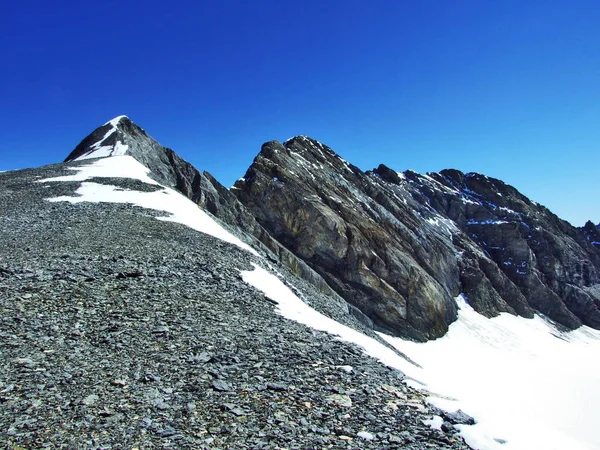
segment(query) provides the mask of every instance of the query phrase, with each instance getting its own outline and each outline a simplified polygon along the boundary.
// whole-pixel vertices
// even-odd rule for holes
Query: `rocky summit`
[[[475,310],[489,318],[503,312],[530,317],[537,311],[571,330],[584,324],[600,329],[600,255],[596,227],[590,223],[582,229],[575,228],[501,181],[478,174],[449,170],[423,175],[411,171],[397,172],[382,164],[372,171],[364,172],[345,161],[326,146],[311,138],[299,136],[282,143],[274,141],[265,144],[244,177],[236,183],[232,191],[271,235],[323,277],[338,294],[372,320],[375,329],[418,340],[442,337],[456,317],[455,296],[463,292]]]
[[[462,293],[475,310],[488,318],[504,312],[527,317],[542,314],[568,330],[584,324],[600,329],[600,230],[592,222],[576,229],[499,180],[452,170],[427,175],[395,171],[383,165],[366,173],[341,158],[328,147],[306,136],[265,144],[244,177],[229,190],[157,142],[124,115],[92,131],[61,164],[0,173],[0,415],[0,443],[7,448],[190,448],[199,449],[258,448],[280,449],[363,448],[381,449],[468,448],[459,432],[477,421],[462,412],[443,412],[425,401],[429,392],[410,389],[393,362],[404,357],[376,332],[422,341],[443,336],[457,316],[456,296]]]

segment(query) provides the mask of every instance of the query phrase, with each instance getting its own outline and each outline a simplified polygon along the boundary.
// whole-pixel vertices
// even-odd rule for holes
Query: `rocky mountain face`
[[[456,317],[455,295],[463,292],[477,311],[489,318],[503,311],[530,318],[536,310],[571,330],[583,324],[600,329],[600,280],[599,229],[590,222],[582,229],[575,228],[501,181],[477,174],[464,174],[455,170],[423,175],[410,171],[399,173],[383,165],[367,173],[346,162],[326,146],[303,135],[281,143],[274,141],[266,143],[244,177],[229,191],[207,172],[201,173],[171,150],[159,144],[124,115],[100,127],[83,140],[65,160],[72,161],[112,154],[129,154],[148,167],[156,180],[179,191],[220,220],[249,243],[266,251],[274,261],[279,261],[330,297],[338,309],[351,313],[367,325],[392,334],[419,340],[441,337]]]
[[[0,356],[0,443],[9,448],[47,447],[92,448],[431,448],[466,449],[455,425],[474,423],[467,415],[443,413],[425,402],[426,393],[413,391],[403,384],[403,374],[365,355],[364,349],[280,316],[274,309],[273,300],[246,283],[241,274],[259,266],[286,284],[304,303],[399,356],[374,330],[420,341],[441,337],[458,315],[454,297],[462,292],[478,312],[489,317],[505,312],[531,318],[538,311],[568,329],[584,324],[600,329],[600,226],[589,223],[577,230],[500,180],[452,170],[423,175],[411,171],[397,172],[383,165],[367,173],[343,160],[328,147],[305,136],[265,144],[244,177],[229,190],[163,146],[123,115],[96,129],[77,146],[63,164],[0,174]],[[256,250],[255,254],[173,221],[155,220],[165,215],[149,206],[133,206],[131,201],[76,201],[83,184],[67,176],[101,158],[129,155],[149,169],[150,180],[105,176],[85,180],[97,190],[138,195],[179,191],[223,226]],[[423,421],[437,415],[444,421],[441,430],[433,430]]]
[[[130,155],[150,169],[150,176],[160,183],[177,190],[217,218],[231,231],[253,246],[267,252],[272,260],[282,262],[295,273],[331,297],[331,303],[345,312],[351,312],[367,324],[371,321],[357,309],[347,303],[314,271],[301,259],[297,257],[271,236],[257,221],[249,210],[226,188],[221,184],[208,172],[201,172],[170,149],[161,145],[151,137],[141,128],[125,116],[119,116],[98,128],[80,142],[64,161],[69,162],[105,156],[124,154]]]
[[[358,332],[382,342],[376,334],[315,285],[294,275],[269,249],[258,246],[256,254],[176,222],[160,219],[165,212],[133,205],[130,199],[170,195],[166,187],[130,178],[94,175],[83,183],[68,177],[102,160],[85,160],[0,174],[0,378],[0,448],[174,448],[181,449],[268,448],[467,449],[454,424],[471,423],[459,414],[445,414],[425,403],[426,395],[407,388],[401,373],[364,354],[364,349],[280,316],[272,300],[243,279],[242,274],[259,265],[315,309]],[[78,203],[84,184],[99,193],[109,189],[113,200],[122,194],[127,201],[98,200],[93,195]],[[434,430],[423,422],[435,415],[445,416],[446,431]],[[166,166],[153,177],[158,178],[181,169]],[[128,136],[121,136],[121,144],[134,148]],[[231,198],[223,191],[220,208]],[[252,235],[240,231],[241,236],[251,240]],[[197,206],[189,202],[191,214]]]
[[[530,318],[536,310],[571,330],[583,324],[600,329],[600,258],[594,226],[577,229],[499,180],[476,174],[464,174],[453,169],[423,176],[411,171],[398,173],[383,165],[372,171],[364,172],[343,160],[329,148],[315,140],[301,136],[282,143],[274,141],[265,144],[244,177],[236,183],[232,191],[272,236],[321,275],[338,294],[372,319],[376,328],[398,335],[423,340],[441,337],[457,315],[453,297],[462,291],[478,312],[489,317],[504,311]]]

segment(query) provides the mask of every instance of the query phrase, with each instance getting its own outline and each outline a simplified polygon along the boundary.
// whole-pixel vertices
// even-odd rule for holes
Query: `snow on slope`
[[[459,319],[451,325],[446,337],[426,343],[415,343],[381,334],[382,337],[424,368],[409,366],[405,372],[408,376],[420,381],[428,391],[459,399],[455,402],[431,396],[430,402],[446,410],[460,409],[477,418],[478,424],[472,427],[463,427],[461,431],[466,440],[473,448],[515,450],[543,449],[548,450],[556,449],[583,450],[600,449],[600,436],[596,430],[600,409],[600,332],[586,327],[567,333],[560,332],[542,318],[526,319],[505,314],[489,320],[475,312],[463,298],[459,296]],[[507,441],[503,445],[493,438]],[[424,387],[412,382],[413,387]]]
[[[298,298],[279,278],[255,264],[255,269],[251,271],[241,271],[242,279],[262,292],[267,296],[278,303],[278,312],[284,317],[306,325],[314,329],[327,332],[337,336],[343,341],[354,343],[361,347],[370,355],[387,365],[403,371],[411,364],[395,352],[378,341],[336,321],[318,312]]]
[[[54,202],[67,201],[72,203],[87,202],[97,202],[128,203],[142,207],[170,213],[170,216],[160,217],[159,220],[178,222],[196,230],[233,244],[258,256],[255,250],[227,231],[206,213],[186,197],[174,190],[166,187],[161,190],[153,192],[144,192],[125,190],[112,186],[85,181],[90,178],[98,177],[127,178],[136,179],[148,184],[159,185],[156,181],[152,180],[148,175],[149,170],[131,156],[114,156],[100,159],[87,166],[76,167],[71,169],[77,171],[77,174],[39,180],[39,182],[84,181],[78,189],[74,197],[66,196],[47,199]]]
[[[256,265],[254,271],[242,271],[242,278],[278,303],[280,314],[289,319],[337,336],[341,340],[358,344],[367,353],[389,366],[400,370],[408,376],[407,384],[431,392],[430,403],[448,411],[460,409],[477,418],[476,426],[459,426],[467,443],[475,449],[488,450],[502,449],[507,450],[555,449],[584,450],[600,449],[600,438],[595,430],[600,411],[600,387],[599,378],[600,332],[586,328],[563,334],[541,318],[525,319],[506,314],[494,319],[488,319],[475,312],[461,297],[456,298],[460,308],[459,317],[445,337],[426,343],[415,343],[380,334],[387,341],[421,365],[422,369],[410,363],[377,341],[321,314],[304,303],[279,279]],[[438,428],[442,421],[438,416],[429,422]]]

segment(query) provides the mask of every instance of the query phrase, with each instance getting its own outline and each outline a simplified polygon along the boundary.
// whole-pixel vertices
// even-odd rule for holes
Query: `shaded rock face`
[[[473,173],[463,174],[454,170],[447,170],[426,176],[416,175],[409,177],[409,183],[427,198],[426,202],[440,214],[450,219],[483,251],[520,291],[529,306],[571,329],[583,324],[600,329],[599,299],[596,292],[600,281],[600,253],[591,240],[585,239],[583,232],[557,217],[544,207],[529,200],[515,189],[499,180]],[[509,293],[504,296],[509,304],[514,296]]]
[[[367,173],[346,162],[323,144],[302,135],[282,143],[274,141],[265,144],[244,177],[236,183],[232,191],[272,236],[321,275],[337,293],[372,319],[376,327],[395,334],[421,340],[441,337],[456,316],[455,296],[462,291],[477,311],[489,317],[505,312],[531,317],[536,310],[570,329],[583,324],[600,329],[599,294],[600,253],[593,237],[599,230],[593,224],[588,231],[576,229],[502,182],[477,174],[464,174],[453,169],[423,176],[411,171],[398,173],[383,165]]]

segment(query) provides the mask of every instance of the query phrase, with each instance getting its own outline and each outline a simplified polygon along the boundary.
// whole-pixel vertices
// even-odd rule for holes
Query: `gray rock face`
[[[456,316],[456,306],[452,296],[459,294],[458,266],[450,233],[417,215],[416,211],[424,209],[415,201],[407,197],[407,203],[395,201],[389,184],[374,174],[367,174],[344,161],[323,145],[308,138],[300,137],[282,144],[275,142],[265,144],[243,180],[237,182],[233,191],[252,212],[260,223],[272,236],[323,276],[335,291],[373,320],[376,327],[420,340],[442,336]]]
[[[449,170],[436,174],[421,175],[411,171],[398,173],[383,165],[371,172],[364,172],[343,160],[328,147],[308,137],[296,137],[282,144],[275,141],[266,143],[242,180],[236,182],[233,192],[272,236],[321,275],[337,293],[373,320],[375,326],[393,334],[424,340],[442,336],[456,316],[455,296],[462,291],[476,310],[489,317],[505,312],[531,317],[536,310],[568,328],[576,328],[583,323],[600,329],[599,295],[600,254],[594,240],[597,227],[588,227],[587,235],[558,218],[545,208],[530,201],[511,186],[481,175]]]
[[[553,214],[546,208],[529,200],[515,189],[498,180],[478,174],[463,174],[454,170],[445,170],[438,174],[412,177],[413,186],[428,198],[427,204],[440,214],[452,220],[489,258],[519,290],[530,307],[548,316],[557,322],[570,328],[574,328],[584,324],[600,329],[600,311],[597,306],[599,297],[594,293],[600,283],[600,253],[595,245],[584,237],[584,231],[573,227]],[[522,297],[508,292],[502,296],[519,314],[523,314],[521,301],[515,304],[514,299]]]

